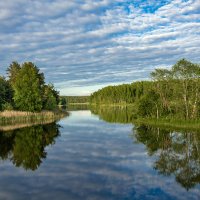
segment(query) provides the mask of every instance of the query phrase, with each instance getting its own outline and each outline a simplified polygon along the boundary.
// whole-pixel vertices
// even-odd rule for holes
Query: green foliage
[[[9,81],[4,80],[6,79],[0,76],[0,110],[4,109],[4,105],[8,103],[11,104],[12,102],[12,96],[13,94],[12,89],[9,83],[7,82]]]
[[[42,78],[38,68],[33,64],[33,63],[29,62],[28,63],[24,63],[21,67],[21,68],[17,74],[15,82],[13,83],[14,95],[14,101],[16,106],[19,110],[26,111],[34,112],[35,111],[41,111],[42,109],[42,87],[41,82]]]
[[[137,82],[130,84],[125,84],[117,86],[109,86],[101,89],[96,92],[93,93],[90,98],[90,102],[93,104],[132,104],[139,100],[143,95],[151,89],[152,82],[148,81],[140,81],[142,82]]]
[[[9,111],[13,110],[13,107],[11,103],[6,102],[6,104],[5,102],[2,106],[3,110],[5,110]]]
[[[56,109],[57,105],[57,93],[54,88],[53,85],[45,85],[44,88],[43,103],[43,108],[46,110],[52,110]]]
[[[7,70],[8,78],[9,78],[9,82],[12,86],[14,84],[17,79],[17,76],[21,68],[20,64],[17,62],[15,61],[11,63]]]
[[[40,72],[38,68],[35,64],[30,62],[26,62],[21,65],[16,62],[12,62],[10,66],[8,67],[7,72],[8,76],[8,80],[0,76],[0,110],[4,109],[5,110],[11,110],[14,108],[23,111],[31,111],[29,112],[41,111],[42,109],[49,110],[54,110],[58,104],[60,99],[58,91],[57,92],[52,84],[45,85],[45,81],[44,74]]]
[[[60,100],[59,92],[54,88],[53,84],[47,84],[49,85],[45,85],[44,89],[45,87],[49,89],[48,90],[50,94],[49,95],[54,97],[55,99],[56,105],[58,105]]]
[[[157,93],[153,90],[150,91],[144,95],[142,97],[138,103],[138,109],[137,113],[139,116],[146,117],[156,117],[158,118],[160,114],[159,112],[160,110],[160,106],[159,97],[158,93]]]
[[[67,101],[65,97],[60,97],[59,101],[59,105],[62,106],[66,106],[67,105]]]
[[[90,100],[92,104],[134,104],[137,108],[137,113],[138,117],[165,118],[174,118],[190,120],[191,119],[195,119],[200,117],[200,66],[184,59],[180,59],[171,69],[156,69],[151,73],[152,81],[147,81],[135,82],[131,84],[125,84],[117,86],[109,86],[102,89],[96,92],[91,95]]]

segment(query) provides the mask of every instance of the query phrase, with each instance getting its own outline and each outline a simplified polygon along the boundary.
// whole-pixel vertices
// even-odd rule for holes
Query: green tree
[[[97,105],[106,104],[133,104],[137,107],[138,111],[138,115],[144,117],[171,117],[179,119],[196,119],[200,117],[200,65],[190,62],[185,59],[181,59],[170,69],[155,69],[151,74],[152,81],[145,81],[135,82],[131,84],[126,84],[115,86],[108,86],[99,90],[95,92],[91,95],[90,100],[91,104],[99,104]]]
[[[43,108],[47,110],[52,110],[56,109],[57,105],[57,93],[53,86],[54,85],[45,85],[44,88],[43,103]]]
[[[153,90],[151,90],[139,100],[138,105],[138,110],[137,112],[139,116],[144,117],[156,117],[158,119],[160,117],[161,113],[161,106],[160,99],[158,93],[157,93]]]
[[[161,102],[162,110],[163,110],[171,112],[170,102],[171,92],[172,74],[171,70],[163,69],[155,69],[151,74],[151,76],[154,82],[154,84],[153,86],[155,91],[159,94]]]
[[[176,86],[176,95],[183,99],[183,103],[185,108],[185,115],[186,119],[192,118],[196,117],[197,113],[197,105],[199,102],[199,96],[200,88],[199,84],[200,72],[200,66],[184,59],[180,59],[172,68],[172,71],[174,79],[178,80],[178,84]]]
[[[67,105],[67,101],[65,97],[61,97],[59,103],[60,106],[66,106]]]
[[[0,110],[2,110],[3,109],[5,104],[11,104],[12,102],[12,96],[13,94],[12,89],[9,83],[7,83],[9,82],[5,80],[5,78],[0,76]]]
[[[21,68],[20,64],[18,62],[14,61],[10,64],[10,65],[7,70],[8,77],[9,79],[9,83],[12,85],[15,83],[17,76]]]
[[[13,84],[14,94],[14,101],[16,106],[19,110],[35,112],[33,111],[41,111],[42,107],[42,89],[44,82],[44,78],[43,74],[39,73],[39,70],[33,63],[29,62],[25,62],[21,67],[15,78],[15,81],[11,84]]]

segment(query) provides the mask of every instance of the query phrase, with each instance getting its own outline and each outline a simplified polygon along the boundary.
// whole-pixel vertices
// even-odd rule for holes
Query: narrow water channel
[[[200,199],[200,133],[192,132],[178,132],[153,128],[143,126],[137,127],[130,123],[118,123],[116,119],[111,123],[102,116],[92,114],[90,110],[83,110],[81,111],[71,111],[70,116],[65,118],[58,122],[46,125],[41,125],[8,131],[4,132],[0,131],[0,199],[34,200],[38,199],[81,200],[87,199],[90,200],[147,199]]]

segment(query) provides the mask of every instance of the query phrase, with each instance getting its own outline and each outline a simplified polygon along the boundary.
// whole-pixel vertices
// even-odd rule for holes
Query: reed
[[[14,111],[2,111],[4,112],[0,112],[0,126],[10,125],[28,123],[42,123],[49,120],[54,121],[58,120],[64,117],[69,115],[68,112],[60,111],[51,111],[33,112]]]

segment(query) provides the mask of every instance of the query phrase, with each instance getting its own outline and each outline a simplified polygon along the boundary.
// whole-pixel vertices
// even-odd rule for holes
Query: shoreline
[[[147,118],[139,118],[137,119],[136,119],[132,122],[135,124],[151,126],[155,127],[168,129],[187,130],[200,130],[200,119],[196,120],[185,120],[167,119],[157,119],[151,118],[153,119]]]
[[[186,120],[184,119],[166,118],[158,118],[160,119],[152,118],[141,118],[134,115],[134,111],[132,111],[134,116],[130,123],[143,125],[147,125],[157,127],[171,129],[175,129],[194,130],[200,130],[200,118],[198,119],[190,119]],[[135,109],[133,108],[137,107],[133,104],[91,104],[90,103],[91,107],[97,107],[110,109],[108,108],[122,108],[127,107]]]
[[[14,111],[6,111],[0,112],[0,129],[1,127],[1,126],[12,125],[16,125],[30,123],[38,124],[40,123],[44,123],[49,120],[54,121],[58,120],[69,115],[70,114],[66,111],[63,111],[58,110],[54,111],[50,111],[34,112]]]

